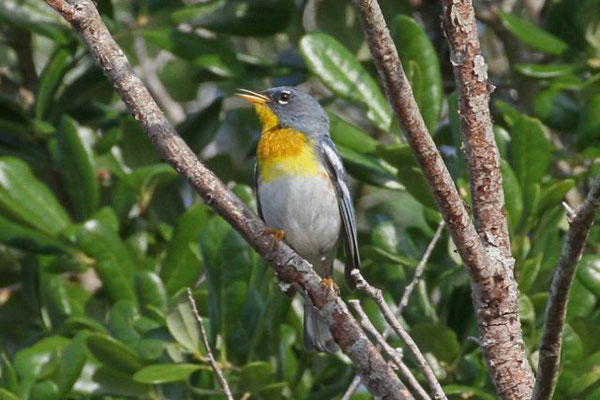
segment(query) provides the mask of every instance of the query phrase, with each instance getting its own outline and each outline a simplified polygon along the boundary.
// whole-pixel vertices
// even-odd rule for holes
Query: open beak
[[[237,89],[236,96],[237,96],[254,104],[264,104],[270,101],[270,98],[262,94],[248,90],[244,89]]]

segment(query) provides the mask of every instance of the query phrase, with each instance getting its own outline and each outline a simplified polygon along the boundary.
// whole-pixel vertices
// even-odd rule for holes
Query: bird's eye
[[[287,104],[289,101],[290,96],[290,92],[286,91],[284,91],[280,94],[278,102],[281,104]]]

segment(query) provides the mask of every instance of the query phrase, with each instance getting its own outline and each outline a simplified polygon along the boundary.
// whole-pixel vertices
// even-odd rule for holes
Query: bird
[[[310,263],[326,284],[338,290],[333,278],[333,266],[339,242],[344,242],[346,258],[344,273],[348,287],[353,290],[355,286],[352,270],[360,268],[360,261],[355,214],[345,171],[341,157],[330,136],[328,115],[316,99],[307,93],[294,87],[283,86],[269,89],[260,93],[238,88],[236,95],[252,103],[262,126],[262,130],[257,149],[257,161],[255,166],[254,183],[258,214],[275,238],[284,241]],[[305,300],[304,313],[303,344],[305,349],[328,353],[336,353],[337,347],[327,323],[312,304]]]

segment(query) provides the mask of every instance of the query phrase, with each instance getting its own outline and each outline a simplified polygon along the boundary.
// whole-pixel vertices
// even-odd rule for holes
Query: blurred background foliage
[[[305,353],[301,347],[301,303],[282,294],[269,268],[230,227],[196,197],[178,175],[161,160],[135,120],[124,107],[75,34],[41,0],[3,0],[0,9],[0,399],[223,398],[206,359],[184,290],[190,286],[206,321],[211,345],[238,399],[339,399],[354,375],[347,357]],[[248,205],[255,207],[250,184],[259,127],[253,110],[230,96],[237,87],[260,90],[279,85],[298,85],[316,95],[331,114],[331,132],[351,174],[365,276],[397,303],[440,219],[428,188],[384,97],[351,5],[345,0],[96,1],[102,16],[137,71],[188,144]],[[521,315],[528,356],[535,366],[548,288],[568,224],[561,200],[577,208],[600,167],[600,6],[596,0],[498,1],[513,11],[497,13],[488,2],[476,2],[483,50],[489,65],[495,133],[502,158],[507,211],[521,292]],[[403,322],[424,351],[450,398],[495,399],[482,355],[472,336],[477,336],[468,279],[453,246],[445,232],[404,314]],[[456,96],[448,49],[440,27],[440,3],[434,0],[380,0],[427,125],[444,156],[467,204],[470,197],[460,138]],[[571,293],[557,399],[600,399],[600,256],[600,228],[595,227]],[[385,326],[373,303],[362,304],[378,327]],[[363,388],[352,399],[372,398]],[[405,362],[422,378],[408,355]],[[345,299],[358,295],[344,291]]]

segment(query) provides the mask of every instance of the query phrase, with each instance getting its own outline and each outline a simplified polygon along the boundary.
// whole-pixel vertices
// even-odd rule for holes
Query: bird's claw
[[[274,250],[285,237],[285,231],[280,229],[272,228],[266,228],[263,232],[263,234],[268,235],[272,235],[273,237],[273,241],[271,245],[270,251]]]
[[[339,287],[331,277],[327,277],[322,279],[322,285],[334,291],[335,294],[339,296],[340,295],[340,291]]]

